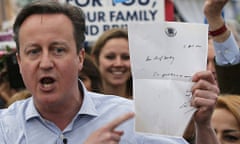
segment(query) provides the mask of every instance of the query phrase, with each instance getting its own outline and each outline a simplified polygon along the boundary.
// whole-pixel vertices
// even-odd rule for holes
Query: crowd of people
[[[59,143],[110,144],[114,143],[131,144],[149,143],[168,144],[181,144],[185,143],[196,144],[235,144],[240,142],[240,91],[238,84],[240,79],[238,75],[240,60],[239,46],[232,30],[227,25],[221,13],[228,0],[205,0],[203,12],[209,25],[209,46],[207,70],[199,72],[193,75],[192,79],[195,83],[192,88],[192,96],[191,105],[197,109],[182,138],[143,134],[134,132],[134,116],[132,82],[127,30],[118,28],[108,30],[101,35],[87,54],[83,47],[85,39],[85,23],[84,14],[81,8],[66,4],[61,4],[57,2],[33,2],[24,7],[17,16],[13,28],[17,48],[16,55],[20,72],[26,88],[18,90],[11,89],[8,81],[1,81],[0,94],[5,108],[0,111],[0,140],[3,144],[46,143]]]

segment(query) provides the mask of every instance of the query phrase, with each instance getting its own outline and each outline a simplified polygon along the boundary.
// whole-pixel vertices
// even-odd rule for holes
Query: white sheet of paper
[[[135,128],[137,132],[151,133],[174,136],[182,136],[186,127],[196,109],[190,106],[191,92],[192,83],[191,78],[194,73],[206,69],[208,40],[208,26],[205,24],[195,24],[175,22],[158,22],[160,23],[143,24],[129,23],[128,27],[130,55],[133,78],[133,92],[136,116],[135,119]]]

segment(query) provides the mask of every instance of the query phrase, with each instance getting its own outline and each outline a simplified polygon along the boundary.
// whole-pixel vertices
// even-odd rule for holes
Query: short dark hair
[[[14,37],[16,44],[17,50],[19,53],[19,30],[23,22],[30,16],[34,14],[63,14],[67,16],[71,21],[73,26],[74,32],[75,41],[76,41],[77,52],[81,51],[80,50],[83,46],[85,39],[85,34],[84,36],[85,30],[85,18],[83,10],[80,8],[66,3],[62,4],[58,2],[50,1],[35,1],[25,6],[19,13],[16,18],[13,28],[14,33]]]

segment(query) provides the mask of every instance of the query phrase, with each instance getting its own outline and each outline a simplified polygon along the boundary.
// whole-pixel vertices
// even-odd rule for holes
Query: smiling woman
[[[92,55],[95,61],[99,68],[103,83],[103,91],[105,94],[109,94],[121,96],[127,98],[132,98],[132,80],[130,66],[130,60],[128,42],[128,36],[127,31],[123,29],[115,28],[116,29],[111,29],[102,34],[96,42],[92,49]]]

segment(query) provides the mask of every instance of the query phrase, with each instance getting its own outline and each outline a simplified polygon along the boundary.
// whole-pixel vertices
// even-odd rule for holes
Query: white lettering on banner
[[[154,11],[150,10],[146,11],[146,10],[141,11],[142,10],[138,11],[128,11],[124,12],[120,11],[110,11],[109,13],[110,17],[109,17],[111,22],[114,21],[116,22],[121,21],[153,21],[155,18],[155,16],[157,12],[157,10]]]
[[[95,41],[103,32],[103,31],[107,30],[111,28],[127,28],[127,24],[130,22],[134,22],[145,23],[157,21],[163,21],[164,19],[164,0],[129,0],[125,2],[121,3],[114,4],[113,0],[64,0],[64,2],[78,6],[82,8],[85,14],[86,20],[86,40],[89,41]]]
[[[92,6],[93,7],[98,6],[102,6],[101,1],[99,0],[66,0],[67,3],[72,3],[72,2],[76,4],[78,6],[83,7]]]

